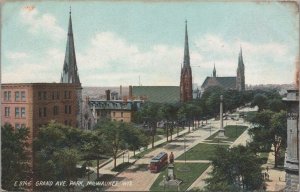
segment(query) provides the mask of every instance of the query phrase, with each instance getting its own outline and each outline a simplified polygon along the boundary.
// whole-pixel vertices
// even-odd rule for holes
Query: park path
[[[236,121],[228,120],[226,121],[226,125],[243,125],[248,126],[248,129],[243,132],[230,146],[231,147],[233,147],[239,145],[246,145],[247,142],[251,139],[248,133],[248,130],[251,124],[243,122],[243,119],[239,120],[241,121]],[[212,166],[209,166],[194,182],[187,190],[188,191],[194,188],[202,188],[206,185],[205,183],[205,179],[208,178],[208,173],[212,171]]]
[[[148,165],[151,159],[155,156],[160,152],[163,151],[168,153],[173,152],[175,158],[179,156],[184,153],[184,138],[185,138],[186,151],[193,147],[217,131],[216,127],[219,121],[210,121],[211,125],[206,125],[205,128],[200,128],[189,133],[185,135],[185,137],[177,137],[171,142],[163,146],[158,148],[151,152],[147,154],[142,158],[138,160],[130,167],[126,170],[119,174],[115,179],[118,181],[119,185],[111,186],[104,190],[108,191],[149,191],[152,185],[160,173],[150,173],[147,168]],[[208,129],[209,126],[212,126],[212,130]],[[123,185],[123,183],[130,184],[128,185]]]
[[[262,174],[266,173],[266,171],[269,175],[269,178],[270,179],[266,180],[266,190],[269,191],[283,191],[285,187],[286,183],[285,182],[285,170],[283,169],[274,168],[275,161],[274,152],[270,152],[268,158],[267,163],[262,166],[263,169]],[[267,167],[268,167],[268,171],[267,171]]]

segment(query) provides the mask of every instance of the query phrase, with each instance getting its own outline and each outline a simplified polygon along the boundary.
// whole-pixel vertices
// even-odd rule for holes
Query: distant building
[[[187,26],[187,22],[186,20],[185,29],[185,37],[184,56],[183,65],[181,69],[180,86],[180,100],[181,102],[185,102],[189,101],[193,99],[192,80],[192,72],[190,64],[190,59],[189,50],[188,37]]]
[[[123,100],[117,99],[116,94],[116,92],[110,92],[110,90],[106,90],[106,98],[105,100],[101,99],[93,99],[87,98],[87,103],[90,110],[92,114],[92,119],[94,120],[94,124],[95,124],[100,120],[105,119],[109,119],[113,121],[130,122],[132,121],[132,116],[133,112],[138,110],[140,108],[144,101],[140,100]],[[92,125],[86,129],[92,129],[93,124],[89,124]]]
[[[82,102],[83,104],[82,97],[82,89],[78,72],[75,50],[74,39],[73,35],[72,24],[71,12],[70,10],[69,21],[68,32],[66,49],[64,63],[60,81],[61,83],[72,84],[76,85],[77,99],[77,109],[76,113],[77,117],[77,122],[76,127],[82,127],[83,125],[83,121],[82,117],[83,111]]]
[[[149,101],[147,102],[164,103],[176,103],[180,101],[180,87],[176,86],[132,86],[130,87],[129,88],[129,98],[140,100]]]
[[[206,77],[201,87],[201,93],[203,93],[206,89],[210,87],[217,86],[227,90],[233,90],[244,91],[245,89],[245,68],[242,55],[242,50],[241,48],[239,55],[238,61],[237,76],[227,77],[218,77],[217,74],[215,66],[214,67],[213,72],[213,76],[211,77]]]

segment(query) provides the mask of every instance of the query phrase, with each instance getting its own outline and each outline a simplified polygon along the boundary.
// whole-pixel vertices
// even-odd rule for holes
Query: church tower
[[[240,48],[240,51],[238,61],[237,75],[236,80],[236,87],[238,91],[244,91],[245,89],[245,73],[244,75],[245,68],[242,55],[242,48]]]
[[[215,65],[214,63],[213,76],[214,77],[216,77],[216,70]]]
[[[69,17],[69,22],[67,38],[67,42],[65,56],[62,74],[61,73],[61,78],[60,83],[69,83],[76,84],[77,106],[77,127],[81,127],[82,123],[82,89],[79,77],[77,65],[76,58],[75,50],[73,33],[72,26],[71,10],[70,8]]]
[[[190,64],[190,60],[189,49],[188,39],[187,24],[187,20],[185,23],[185,39],[184,54],[183,65],[181,69],[180,89],[180,101],[182,102],[186,102],[192,100],[192,72]]]

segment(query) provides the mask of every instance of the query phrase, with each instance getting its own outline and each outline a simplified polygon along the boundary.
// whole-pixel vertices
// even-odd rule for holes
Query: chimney
[[[133,96],[132,89],[133,89],[131,84],[129,87],[129,99],[132,100]]]
[[[122,85],[120,85],[120,97],[121,101],[123,96],[122,95]]]
[[[110,99],[110,90],[108,90],[104,91],[106,92],[106,100],[109,101]]]

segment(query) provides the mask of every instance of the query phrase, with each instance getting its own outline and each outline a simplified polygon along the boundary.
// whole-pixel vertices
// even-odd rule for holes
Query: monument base
[[[219,129],[218,134],[215,138],[224,139],[228,138],[225,136],[225,130],[220,130]]]
[[[164,188],[174,189],[175,190],[176,188],[176,191],[180,191],[180,187],[179,187],[182,182],[182,180],[176,179],[172,179],[174,180],[170,180],[166,181],[168,180],[162,180],[164,181],[160,182],[159,186],[164,186]]]

